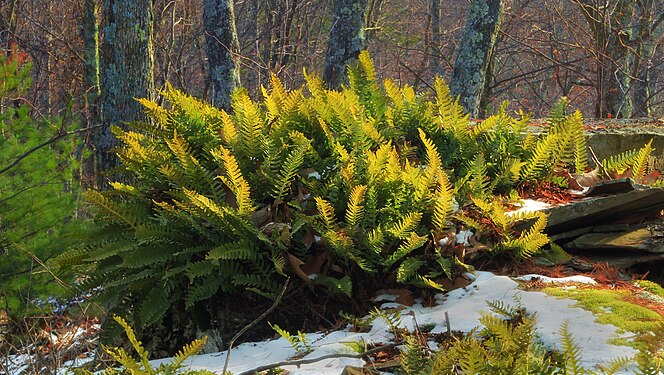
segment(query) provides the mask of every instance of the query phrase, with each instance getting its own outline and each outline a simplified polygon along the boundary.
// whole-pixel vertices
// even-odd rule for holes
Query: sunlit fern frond
[[[350,228],[355,227],[362,219],[364,211],[364,205],[363,205],[367,188],[367,185],[356,185],[353,189],[350,195],[348,206],[345,217],[346,221],[346,225]]]

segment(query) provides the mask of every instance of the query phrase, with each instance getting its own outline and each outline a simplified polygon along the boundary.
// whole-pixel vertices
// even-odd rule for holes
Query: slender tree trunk
[[[99,35],[97,13],[96,0],[84,0],[83,9],[83,23],[81,31],[85,54],[85,58],[83,70],[83,78],[86,106],[88,109],[88,116],[93,117],[97,117],[97,112],[96,107],[99,94]],[[90,119],[89,124],[94,122],[98,119]]]
[[[365,21],[365,16],[367,9],[367,0],[336,0],[334,14],[334,19],[332,27],[330,31],[328,48],[326,53],[323,78],[329,88],[339,89],[346,79],[345,69],[346,65],[358,58],[359,54],[365,47],[365,37],[364,33]]]
[[[439,73],[440,64],[441,32],[440,17],[441,11],[440,4],[440,0],[431,0],[430,9],[430,19],[431,41],[430,62],[429,60],[431,72],[434,76]]]
[[[142,107],[134,98],[149,98],[153,96],[154,89],[153,30],[153,13],[152,0],[104,0],[103,6],[104,34],[101,46],[100,103],[102,127],[95,140],[98,167],[101,172],[107,171],[116,166],[118,161],[112,150],[117,144],[117,140],[111,132],[111,125],[123,127],[126,122],[145,120]]]
[[[35,98],[35,104],[40,108],[43,113],[50,114],[52,109],[52,87],[51,83],[52,63],[51,55],[52,51],[52,2],[39,4],[39,0],[32,4],[34,9],[41,5],[45,8],[45,17],[43,21],[43,29],[40,30],[40,56],[36,59],[38,62],[37,69],[33,69],[34,82],[38,82]]]
[[[456,58],[453,75],[450,85],[452,95],[459,96],[461,105],[473,117],[478,116],[488,70],[494,47],[500,27],[504,5],[502,0],[473,0],[462,36],[460,48]]]
[[[210,100],[217,107],[229,111],[231,106],[231,95],[240,84],[239,68],[236,57],[239,52],[239,45],[235,21],[233,0],[204,0],[204,26],[206,33],[206,43],[210,75]]]

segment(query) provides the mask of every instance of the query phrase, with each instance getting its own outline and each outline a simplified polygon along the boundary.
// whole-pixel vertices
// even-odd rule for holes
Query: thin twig
[[[292,360],[288,360],[268,365],[260,366],[254,369],[240,373],[239,375],[246,375],[257,374],[260,372],[284,366],[297,366],[314,363],[322,360],[336,358],[361,358],[386,349],[394,347],[402,343],[398,342],[397,343],[393,343],[374,348],[358,354],[346,353],[334,353],[311,359]]]
[[[268,315],[271,311],[275,309],[283,297],[287,289],[291,277],[288,277],[279,295],[268,309],[250,323],[241,329],[231,340],[228,347],[227,352],[226,358],[222,374],[225,375],[229,364],[231,351],[236,340],[243,334],[257,323]]]

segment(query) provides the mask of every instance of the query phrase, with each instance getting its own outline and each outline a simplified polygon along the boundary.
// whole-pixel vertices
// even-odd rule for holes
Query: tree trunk
[[[323,79],[330,88],[336,89],[340,88],[342,84],[346,82],[345,66],[358,58],[359,54],[365,47],[365,37],[364,33],[365,21],[365,16],[367,9],[367,0],[337,0],[335,4],[334,17],[334,21],[329,36],[329,42],[326,54],[325,61]]]
[[[431,72],[434,76],[439,74],[440,63],[441,33],[440,14],[441,16],[440,0],[431,0],[430,9],[431,48],[430,59],[430,68]]]
[[[479,113],[487,72],[496,40],[499,31],[504,7],[502,0],[473,0],[462,36],[460,48],[456,58],[453,75],[450,85],[452,95],[459,96],[461,105],[472,117],[476,117]]]
[[[235,57],[239,51],[239,46],[234,13],[233,0],[204,0],[204,26],[206,33],[206,43],[208,60],[210,72],[210,100],[216,107],[229,111],[231,106],[231,95],[240,84],[240,79],[238,65]]]
[[[111,151],[117,144],[117,140],[111,132],[111,125],[123,127],[123,123],[140,120],[146,120],[141,106],[134,98],[151,98],[154,92],[153,57],[153,15],[152,0],[104,0],[103,10],[104,14],[103,40],[101,46],[100,104],[102,124],[102,128],[97,135],[95,141],[98,167],[100,172],[108,171],[118,165],[118,159]]]
[[[84,46],[84,56],[83,79],[86,105],[89,117],[95,117],[97,100],[99,93],[99,34],[97,17],[96,0],[84,0],[83,9],[83,23],[81,33]]]

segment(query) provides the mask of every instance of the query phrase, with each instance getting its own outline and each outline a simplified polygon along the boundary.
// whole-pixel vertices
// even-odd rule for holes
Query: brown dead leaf
[[[438,281],[440,285],[441,284],[445,290],[449,291],[467,286],[471,283],[468,279],[464,278],[465,277],[457,276],[459,277],[455,277],[453,280],[447,279],[445,279]]]
[[[383,294],[387,294],[396,296],[395,302],[405,306],[412,306],[415,304],[415,300],[410,290],[403,288],[399,288],[397,289],[386,289],[380,290],[375,293],[378,295]]]
[[[598,182],[602,180],[599,168],[595,168],[594,170],[581,174],[571,173],[573,174],[568,174],[569,187],[574,190],[583,190],[583,188],[595,186]]]
[[[329,253],[323,252],[309,258],[305,264],[300,267],[304,273],[308,275],[315,274],[319,274],[323,273],[323,266],[329,258]]]
[[[303,261],[293,255],[289,253],[287,253],[289,262],[294,273],[304,281],[309,282],[308,274],[307,274],[303,271],[301,267],[304,263]]]

